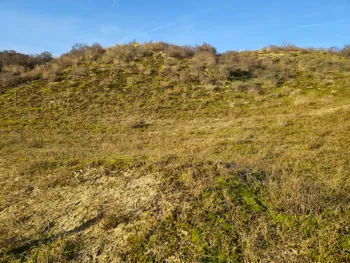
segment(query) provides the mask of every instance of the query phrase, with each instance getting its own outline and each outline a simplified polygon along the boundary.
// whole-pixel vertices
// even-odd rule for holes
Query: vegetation
[[[350,113],[350,70],[349,47],[342,49],[304,49],[293,46],[271,46],[258,51],[228,52],[220,54],[208,44],[193,48],[160,43],[133,43],[104,49],[99,45],[75,45],[70,52],[57,58],[46,55],[33,64],[6,58],[8,52],[1,53],[0,122],[0,261],[5,262],[314,262],[350,262]],[[7,70],[11,66],[20,70]]]
[[[41,65],[50,61],[53,59],[52,54],[48,52],[43,52],[38,55],[28,55],[22,54],[12,50],[0,52],[0,93],[3,88],[10,86],[15,86],[21,83],[39,78],[40,74],[40,69],[39,65]],[[36,70],[32,69],[36,68]]]

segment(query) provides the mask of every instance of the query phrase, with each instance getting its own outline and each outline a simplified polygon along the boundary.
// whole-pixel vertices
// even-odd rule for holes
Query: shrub
[[[147,45],[149,46],[141,46],[139,43],[135,42],[130,42],[132,43],[121,45],[116,45],[113,47],[108,49],[105,56],[104,55],[103,61],[108,62],[106,61],[111,62],[115,60],[116,59],[121,60],[127,62],[147,56],[149,56],[153,54],[153,48],[150,48],[150,44]]]
[[[18,65],[12,64],[14,65],[7,65],[3,66],[2,71],[4,73],[9,73],[15,75],[19,75],[25,72],[26,72],[26,68],[24,66]]]
[[[255,71],[261,67],[261,62],[257,54],[249,52],[241,52],[241,53],[230,51],[223,54],[219,57],[219,65],[217,68],[218,76],[222,79],[226,79],[230,81],[235,80],[245,80],[249,79],[253,77]]]
[[[214,48],[207,44],[203,44],[202,46],[199,46],[195,48],[195,52],[193,57],[189,66],[191,73],[191,74],[194,78],[199,80],[202,84],[209,84],[210,82],[208,79],[208,70],[213,69],[217,62],[216,52],[215,48]]]
[[[206,53],[205,52],[196,54],[195,55],[192,59],[191,64],[192,66],[201,68],[213,66],[216,64],[216,57],[209,53]]]
[[[17,86],[23,83],[39,79],[41,75],[40,72],[36,71],[31,71],[18,75],[14,75],[10,73],[4,73],[0,74],[0,88],[8,88]]]
[[[98,43],[94,43],[91,47],[87,47],[85,50],[84,55],[85,60],[96,60],[102,56],[105,52],[105,49]]]
[[[95,43],[91,46],[89,46],[85,44],[76,44],[72,47],[71,51],[67,53],[62,55],[58,60],[61,66],[66,67],[74,65],[78,65],[80,62],[85,61],[90,61],[99,59],[105,52],[105,51],[101,45],[97,43]]]
[[[38,59],[42,62],[45,63],[51,61],[53,58],[52,54],[49,52],[45,51],[35,57]]]
[[[52,81],[57,81],[61,79],[60,76],[60,72],[61,68],[60,64],[56,63],[50,63],[49,65],[45,66],[42,70],[42,75],[43,79],[49,80]]]
[[[77,56],[68,54],[65,54],[60,57],[59,56],[58,60],[57,60],[61,67],[69,67],[74,65],[78,65],[82,58],[82,57]]]
[[[253,73],[255,77],[256,77],[265,81],[268,81],[272,83],[274,87],[277,87],[284,83],[284,82],[290,78],[295,76],[297,73],[297,65],[294,64],[291,60],[284,58],[278,58],[274,60],[269,59],[263,60],[261,62],[261,67],[256,69]]]
[[[192,59],[192,65],[195,67],[206,67],[215,65],[216,63],[217,58],[216,57],[216,49],[213,47],[209,45],[204,43],[204,44],[195,48],[195,51],[194,56]]]
[[[40,65],[50,61],[53,59],[52,54],[48,52],[42,52],[41,54],[35,55],[28,55],[16,52],[16,51],[11,50],[7,51],[0,52],[0,72],[2,72],[6,66],[18,66],[23,67],[26,71],[30,70],[34,68],[38,65]]]
[[[269,46],[262,49],[262,51],[267,52],[272,52],[276,53],[286,51],[300,51],[304,49],[300,48],[293,44],[284,44],[281,46],[273,45],[269,45]]]
[[[162,42],[149,42],[139,45],[137,45],[138,49],[140,50],[141,56],[150,56],[154,54],[156,52],[161,52],[166,51],[169,45],[169,44]]]
[[[206,53],[211,54],[215,56],[217,54],[217,50],[212,46],[206,43],[204,43],[200,46],[197,46],[195,49],[195,53],[196,55],[200,53]]]
[[[349,45],[345,45],[344,47],[340,52],[341,55],[345,57],[350,57],[350,43]]]
[[[70,52],[66,54],[68,54],[72,56],[80,56],[84,55],[84,53],[88,48],[88,46],[86,44],[76,43],[72,48]]]
[[[194,51],[192,47],[188,46],[183,46],[183,47],[175,45],[170,45],[168,48],[167,53],[168,51],[169,56],[176,58],[180,58],[184,59],[193,57],[194,53]]]

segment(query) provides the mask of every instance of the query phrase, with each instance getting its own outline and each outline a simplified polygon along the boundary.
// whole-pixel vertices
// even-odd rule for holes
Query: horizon
[[[226,0],[214,3],[210,1],[192,1],[188,3],[182,0],[171,3],[165,3],[152,0],[146,4],[141,1],[137,0],[132,3],[121,0],[105,0],[95,3],[91,0],[85,1],[79,0],[72,3],[65,1],[50,3],[40,0],[30,3],[20,0],[9,1],[3,0],[0,3],[0,22],[5,26],[0,29],[0,50],[14,50],[18,52],[29,54],[36,54],[46,51],[51,52],[55,57],[68,52],[75,43],[91,44],[98,43],[105,47],[128,43],[135,41],[140,43],[160,41],[178,45],[187,45],[194,46],[207,43],[216,47],[219,53],[231,50],[257,50],[270,45],[292,44],[301,47],[313,47],[317,48],[342,47],[350,43],[350,36],[345,33],[350,25],[348,14],[350,10],[350,0],[341,0],[331,3],[324,1],[310,1],[306,3],[299,0],[292,3],[280,3],[275,0],[264,3],[256,1],[247,1],[241,4],[237,1],[231,2]]]

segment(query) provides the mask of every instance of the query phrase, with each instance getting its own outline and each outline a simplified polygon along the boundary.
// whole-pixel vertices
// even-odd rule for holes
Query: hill
[[[105,49],[97,44],[91,46],[77,45],[68,53],[53,59],[46,52],[35,65],[19,64],[2,66],[0,77],[0,261],[5,262],[304,262],[346,262],[350,260],[350,193],[350,67],[349,48],[338,50],[303,49],[292,46],[267,48],[258,51],[228,52],[219,55],[212,46],[184,47],[162,43],[131,43]]]

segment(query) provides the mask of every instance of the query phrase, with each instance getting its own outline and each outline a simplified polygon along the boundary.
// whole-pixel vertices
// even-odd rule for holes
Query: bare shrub
[[[5,65],[4,67],[3,65],[2,72],[5,73],[9,73],[15,75],[19,75],[25,72],[26,72],[26,68],[24,66],[18,65]]]
[[[17,51],[9,50],[11,51],[5,50],[7,51],[0,52],[0,72],[2,71],[4,67],[12,65],[24,67],[27,70],[33,69],[35,66],[43,64],[52,60],[53,58],[51,53],[47,52],[42,52],[41,54],[35,55],[28,55],[16,52]]]
[[[103,59],[105,61],[113,61],[116,59],[121,60],[127,62],[129,62],[133,60],[138,59],[151,54],[152,50],[149,46],[147,47],[142,47],[139,43],[135,42],[130,42],[132,43],[121,45],[117,45],[113,47],[108,49]]]
[[[200,46],[197,46],[195,49],[195,54],[204,53],[212,54],[215,55],[217,54],[217,50],[212,46],[206,43],[204,43]]]
[[[79,56],[83,56],[85,52],[88,48],[89,47],[85,44],[78,43],[74,45],[71,50],[68,54],[74,56],[78,57]]]
[[[61,67],[67,67],[74,66],[78,65],[82,58],[80,57],[73,56],[65,54],[58,58],[58,60],[57,60]]]
[[[52,81],[56,81],[60,80],[60,72],[61,68],[59,64],[57,63],[50,63],[50,65],[44,68],[43,67],[42,74],[43,79],[49,80]]]
[[[139,45],[138,46],[141,56],[150,56],[157,52],[161,52],[166,51],[169,45],[169,44],[162,42],[146,42],[146,43]]]
[[[284,44],[281,46],[273,45],[269,45],[269,46],[262,49],[262,51],[266,52],[270,52],[275,53],[286,51],[300,51],[304,49],[300,48],[293,44]]]
[[[344,47],[340,52],[341,55],[345,57],[350,57],[350,43],[349,45],[345,45]]]
[[[0,76],[0,87],[5,88],[14,86],[18,84],[19,84],[19,77],[17,76],[13,76],[12,74],[8,73],[2,73]]]
[[[195,48],[195,53],[190,63],[189,68],[192,76],[203,84],[210,84],[211,82],[209,79],[208,74],[210,69],[213,69],[217,62],[216,51],[213,47],[207,44],[203,44],[202,46],[199,46]]]
[[[183,58],[181,59],[189,58],[193,57],[194,53],[194,51],[192,47],[188,46],[181,47],[181,46],[174,45],[170,45],[168,48],[167,53],[168,51],[169,56],[176,58]]]
[[[0,87],[4,88],[13,87],[14,87],[21,84],[26,82],[35,80],[39,79],[41,75],[40,72],[35,71],[31,71],[18,75],[14,75],[10,73],[4,73],[0,74]]]
[[[76,44],[72,47],[71,51],[67,53],[62,55],[58,60],[58,61],[62,67],[76,66],[83,61],[87,61],[91,62],[92,60],[96,60],[100,58],[105,52],[104,48],[99,44],[95,43],[91,46],[90,46],[83,44]]]
[[[216,70],[219,78],[224,79],[231,80],[229,81],[236,80],[246,80],[252,78],[254,73],[257,69],[261,67],[261,62],[257,54],[250,52],[241,52],[239,53],[234,51],[226,52],[219,57],[219,65]]]
[[[192,59],[192,65],[195,67],[203,67],[212,66],[216,64],[216,49],[210,45],[205,43],[203,45],[199,46],[198,45],[195,49],[194,57]]]
[[[105,49],[98,43],[94,43],[91,47],[87,47],[85,50],[84,54],[84,58],[87,60],[95,60],[99,58],[105,53]]]

